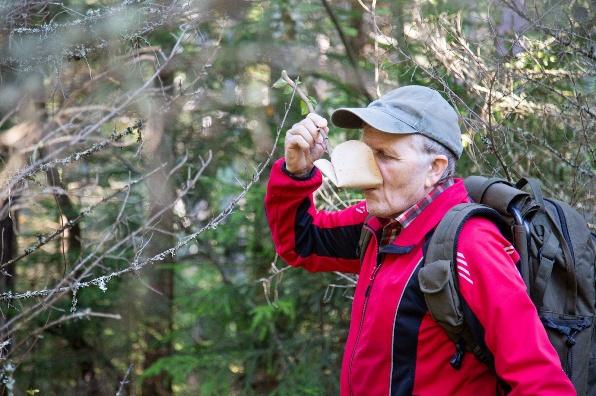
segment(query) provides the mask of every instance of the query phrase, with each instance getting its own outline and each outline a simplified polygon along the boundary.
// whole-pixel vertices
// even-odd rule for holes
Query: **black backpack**
[[[483,329],[459,293],[455,256],[459,234],[466,220],[473,216],[481,216],[491,219],[512,243],[520,255],[519,270],[550,340],[560,357],[562,366],[574,385],[578,395],[596,395],[596,336],[595,315],[596,309],[595,256],[596,244],[584,218],[566,203],[543,197],[539,183],[532,179],[522,179],[514,186],[504,180],[472,175],[463,181],[474,203],[458,204],[446,214],[434,231],[426,248],[425,262],[419,273],[419,283],[431,315],[445,330],[456,346],[456,352],[449,363],[458,369],[466,352],[471,352],[494,371],[493,357],[484,342]],[[362,233],[360,240],[360,252],[364,252],[370,237]],[[529,193],[521,190],[526,184],[531,188]]]

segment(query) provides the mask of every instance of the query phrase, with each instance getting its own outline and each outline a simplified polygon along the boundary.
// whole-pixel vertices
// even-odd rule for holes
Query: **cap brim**
[[[361,128],[365,123],[380,131],[391,133],[414,133],[418,132],[415,128],[393,116],[386,113],[384,111],[369,107],[370,108],[342,108],[335,110],[332,114],[331,119],[334,125],[344,128]]]

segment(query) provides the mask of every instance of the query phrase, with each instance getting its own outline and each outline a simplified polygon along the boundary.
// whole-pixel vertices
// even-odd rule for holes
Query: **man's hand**
[[[307,174],[312,170],[314,161],[322,157],[325,151],[327,134],[329,130],[326,119],[314,113],[309,113],[303,120],[295,124],[287,132],[285,138],[285,153],[286,169],[291,173],[298,176]]]

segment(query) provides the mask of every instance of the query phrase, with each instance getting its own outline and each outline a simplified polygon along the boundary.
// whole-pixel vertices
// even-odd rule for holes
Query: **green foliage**
[[[296,311],[291,300],[280,299],[275,302],[275,305],[270,304],[266,304],[255,307],[252,311],[252,320],[250,326],[250,331],[257,335],[259,341],[264,341],[267,337],[272,326],[274,326],[277,321],[285,317],[291,322],[295,320]]]
[[[199,367],[207,363],[204,359],[200,359],[197,355],[193,354],[189,355],[180,354],[176,354],[161,359],[143,373],[143,377],[149,377],[157,375],[164,371],[170,373],[175,383],[184,383],[189,375]]]

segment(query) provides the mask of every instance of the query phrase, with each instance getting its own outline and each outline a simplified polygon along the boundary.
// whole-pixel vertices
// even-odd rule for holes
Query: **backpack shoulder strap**
[[[463,203],[455,206],[447,212],[436,228],[430,243],[424,263],[428,263],[439,260],[450,260],[454,262],[457,249],[458,238],[465,222],[470,218],[474,216],[479,216],[487,218],[496,224],[501,231],[507,231],[507,226],[497,211],[485,205],[474,203]]]
[[[494,369],[493,358],[483,340],[484,336],[482,328],[470,309],[460,295],[456,270],[456,255],[459,236],[465,222],[472,216],[480,216],[488,218],[501,227],[505,226],[499,214],[494,210],[484,205],[473,203],[464,203],[454,206],[444,217],[436,228],[431,238],[425,257],[424,265],[419,272],[419,283],[429,310],[433,318],[446,332],[449,337],[456,345],[456,353],[450,362],[453,367],[459,368],[465,351],[471,351],[481,361]]]

